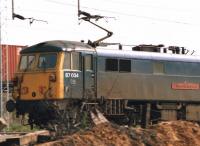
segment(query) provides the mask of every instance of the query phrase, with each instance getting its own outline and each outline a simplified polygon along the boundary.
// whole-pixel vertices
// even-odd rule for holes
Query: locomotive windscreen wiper
[[[31,56],[33,57],[30,61],[29,63],[28,61],[27,69],[29,69],[31,68],[31,64],[32,65],[35,59],[35,56]],[[29,58],[31,57],[30,55]],[[30,68],[29,68],[29,67],[30,67]]]

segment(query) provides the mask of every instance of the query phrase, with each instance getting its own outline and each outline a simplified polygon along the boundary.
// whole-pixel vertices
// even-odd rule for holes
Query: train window
[[[93,69],[92,62],[92,55],[87,55],[84,57],[85,65],[85,70],[92,70]]]
[[[69,55],[72,55],[68,52],[65,52],[65,54],[63,66],[64,69],[71,69],[71,56]]]
[[[165,65],[165,69],[167,74],[174,75],[181,75],[196,76],[200,76],[200,64],[198,63],[180,62],[166,62]]]
[[[164,72],[164,66],[162,62],[154,62],[153,66],[153,70],[155,74],[163,74]]]
[[[33,64],[34,66],[35,56],[33,55],[29,55],[28,58],[28,63],[27,67],[28,69],[32,69],[34,67]]]
[[[32,69],[34,64],[35,58],[35,56],[33,55],[29,55],[27,56],[23,55],[22,57],[21,55],[20,66],[20,70],[31,69]]]
[[[184,63],[185,65],[185,71],[186,75],[200,76],[200,63],[194,63],[190,62],[192,63]]]
[[[27,68],[27,56],[23,56],[25,55],[21,56],[20,65],[20,70],[23,70]]]
[[[153,71],[152,66],[152,61],[150,60],[133,60],[132,65],[132,72],[137,73],[141,73],[148,74],[153,72],[152,69]]]
[[[106,66],[105,70],[108,71],[118,71],[118,59],[106,59]]]
[[[119,71],[122,72],[131,72],[131,60],[119,60]]]
[[[80,70],[80,53],[74,52],[72,52],[71,55],[71,69],[74,70]]]
[[[43,68],[44,69],[51,68],[55,68],[57,59],[57,55],[55,54],[41,54],[39,57],[38,68]]]
[[[185,65],[184,67],[183,63],[179,62],[166,62],[165,65],[165,72],[166,74],[175,75],[184,75],[185,73]]]

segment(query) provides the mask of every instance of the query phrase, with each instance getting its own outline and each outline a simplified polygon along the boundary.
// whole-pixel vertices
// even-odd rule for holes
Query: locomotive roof
[[[159,53],[152,52],[136,51],[118,50],[99,49],[98,50],[97,48],[97,52],[98,56],[102,56],[107,57],[117,58],[138,59],[156,60],[165,61],[174,61],[191,62],[200,62],[200,56],[188,55],[175,54]]]
[[[56,40],[54,41],[50,41],[42,42],[38,44],[28,47],[24,49],[19,53],[23,54],[30,53],[47,52],[56,52],[65,51],[65,49],[69,49],[67,48],[73,49],[77,48],[92,49],[92,47],[86,44],[81,42],[69,41],[60,40]]]

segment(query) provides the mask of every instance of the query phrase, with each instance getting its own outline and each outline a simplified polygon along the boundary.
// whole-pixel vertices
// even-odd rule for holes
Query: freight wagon
[[[10,86],[12,84],[11,80],[13,79],[14,75],[14,74],[16,71],[19,59],[19,53],[24,46],[14,45],[8,45],[2,44],[4,45],[0,45],[1,52],[0,56],[3,58],[0,59],[2,66],[1,71],[2,81],[3,85],[2,88],[6,88],[6,86],[7,80]]]

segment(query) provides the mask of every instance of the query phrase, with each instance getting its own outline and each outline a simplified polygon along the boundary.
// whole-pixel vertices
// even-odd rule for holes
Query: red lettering
[[[171,85],[172,89],[177,89],[190,90],[196,90],[200,89],[199,83],[189,83],[186,82],[182,83],[172,83]]]

